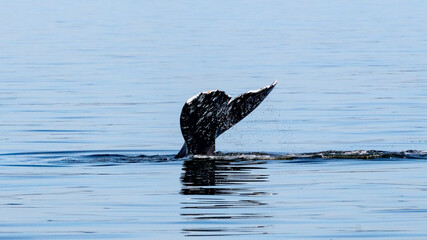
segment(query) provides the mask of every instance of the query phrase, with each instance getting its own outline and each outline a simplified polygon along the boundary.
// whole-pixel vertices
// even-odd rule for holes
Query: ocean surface
[[[342,1],[204,1],[89,1],[2,1],[0,10],[0,239],[324,239],[427,239],[427,13],[427,2],[414,0]],[[219,89],[233,96],[271,84],[276,79],[278,84],[264,102],[250,115],[216,140],[216,157],[198,156],[181,159],[172,158],[183,144],[179,123],[180,112],[185,101],[198,92]]]

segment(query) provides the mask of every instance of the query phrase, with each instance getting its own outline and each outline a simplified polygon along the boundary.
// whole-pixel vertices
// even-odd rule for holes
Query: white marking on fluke
[[[215,139],[224,132],[240,121],[254,110],[268,95],[276,85],[278,81],[275,81],[271,84],[257,90],[252,90],[233,98],[222,91],[218,90],[208,91],[199,93],[187,100],[182,110],[180,119],[181,131],[184,138],[185,142],[181,150],[174,158],[184,157],[189,154],[196,155],[214,155],[215,151]]]

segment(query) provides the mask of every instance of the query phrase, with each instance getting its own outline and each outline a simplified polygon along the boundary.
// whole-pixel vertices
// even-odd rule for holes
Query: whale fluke
[[[180,118],[181,131],[184,138],[185,142],[179,153],[174,158],[184,157],[189,154],[194,154],[213,155],[215,151],[215,139],[221,134],[233,126],[253,111],[267,96],[275,86],[277,82],[275,81],[270,85],[260,89],[247,92],[240,95],[232,99],[229,95],[222,91],[218,90],[202,92],[192,97],[184,104]]]

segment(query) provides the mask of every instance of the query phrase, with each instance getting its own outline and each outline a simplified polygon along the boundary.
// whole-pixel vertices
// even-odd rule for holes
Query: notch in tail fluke
[[[202,92],[192,97],[184,104],[180,118],[181,131],[184,138],[185,142],[179,153],[174,158],[181,158],[191,154],[214,155],[215,149],[215,139],[221,134],[233,126],[253,111],[268,95],[278,82],[274,81],[272,84],[260,89],[246,92],[232,99],[229,95],[222,91],[217,90],[206,92]]]

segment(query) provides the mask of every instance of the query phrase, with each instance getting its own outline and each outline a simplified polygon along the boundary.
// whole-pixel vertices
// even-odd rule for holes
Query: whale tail
[[[275,86],[277,82],[275,80],[272,84],[260,89],[247,92],[240,95],[232,99],[229,95],[222,91],[217,90],[206,92],[202,92],[192,97],[184,104],[180,118],[181,131],[184,138],[185,142],[179,153],[174,158],[184,157],[189,154],[194,154],[213,155],[215,151],[215,139],[220,135],[251,113],[267,96]]]

